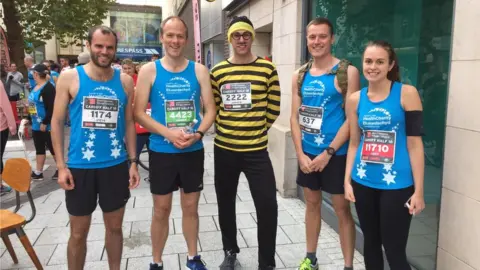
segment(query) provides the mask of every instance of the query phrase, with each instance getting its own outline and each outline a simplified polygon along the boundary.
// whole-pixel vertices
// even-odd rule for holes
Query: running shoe
[[[236,258],[237,254],[232,252],[232,251],[229,250],[224,252],[225,253],[225,257],[224,260],[220,266],[220,270],[234,270],[237,258],[236,260]]]
[[[38,175],[34,172],[32,172],[31,176],[32,180],[34,180],[38,181],[43,180],[43,173],[41,173]]]
[[[163,266],[164,265],[160,266],[156,263],[150,263],[150,267],[149,270],[163,270]]]
[[[0,187],[0,193],[2,196],[11,192],[12,190],[12,188],[8,186],[2,185]]]
[[[309,258],[305,258],[301,263],[297,270],[318,270],[319,268],[318,263],[314,263],[316,264],[314,266]]]
[[[186,265],[187,269],[194,270],[207,270],[205,262],[202,260],[200,255],[196,255],[191,261],[187,256],[187,261]]]

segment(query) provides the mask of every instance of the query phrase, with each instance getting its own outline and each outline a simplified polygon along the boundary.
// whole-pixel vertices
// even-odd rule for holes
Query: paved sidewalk
[[[37,215],[33,221],[24,227],[40,260],[47,270],[67,269],[66,252],[69,233],[69,222],[64,200],[64,190],[57,189],[35,199]],[[151,252],[150,227],[153,205],[148,183],[142,180],[148,173],[140,168],[142,179],[140,186],[132,192],[132,196],[127,205],[124,222],[124,243],[122,269],[147,269],[152,259]],[[206,136],[205,141],[206,156],[205,165],[204,189],[200,198],[199,214],[200,218],[199,251],[210,269],[217,269],[223,258],[221,238],[218,221],[217,202],[213,183],[213,145],[211,136]],[[277,269],[295,269],[305,254],[305,246],[304,203],[297,199],[287,199],[277,196],[279,208],[276,256]],[[257,269],[257,227],[255,209],[245,176],[242,174],[238,188],[237,203],[238,242],[241,249],[238,259],[242,269]],[[177,191],[173,197],[173,205],[171,213],[169,236],[164,253],[164,261],[165,269],[184,269],[187,249],[182,233],[180,199]],[[92,224],[88,238],[86,262],[85,269],[108,269],[108,265],[104,245],[105,232],[102,215],[98,206],[92,217]],[[343,257],[341,252],[338,234],[323,221],[317,255],[321,269],[343,269]],[[15,235],[10,236],[20,264],[14,265],[2,242],[0,246],[0,269],[36,269]],[[355,269],[364,269],[362,256],[355,251]],[[18,212],[28,217],[31,212],[27,203]],[[36,183],[36,185],[47,184],[53,187],[49,179],[45,179],[43,183]],[[142,156],[141,160],[147,160],[147,156]],[[35,185],[31,192],[36,193]]]

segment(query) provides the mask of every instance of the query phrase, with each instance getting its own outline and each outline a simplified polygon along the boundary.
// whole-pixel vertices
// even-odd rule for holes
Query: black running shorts
[[[335,155],[331,157],[329,162],[322,172],[313,172],[309,174],[305,174],[299,167],[298,169],[297,180],[297,185],[308,188],[312,190],[321,190],[331,194],[344,194],[344,181],[346,165],[346,155]],[[313,160],[315,156],[305,153],[309,158]]]
[[[160,153],[149,150],[149,167],[150,189],[152,194],[159,195],[166,195],[181,188],[182,188],[184,193],[198,192],[203,190],[204,158],[204,148],[200,150],[184,153]]]
[[[103,212],[112,212],[125,206],[130,197],[129,182],[129,170],[127,160],[123,163],[109,167],[97,169],[84,169],[70,168],[74,181],[74,190],[66,190],[66,204],[69,214],[73,216],[83,216],[90,215],[95,209],[97,205],[97,200]]]

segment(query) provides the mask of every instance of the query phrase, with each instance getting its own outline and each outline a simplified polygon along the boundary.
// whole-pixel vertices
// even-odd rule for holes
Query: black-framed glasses
[[[249,32],[243,32],[242,34],[240,33],[236,32],[232,34],[232,38],[235,40],[240,40],[240,37],[243,37],[244,40],[250,40],[252,36],[253,35]]]

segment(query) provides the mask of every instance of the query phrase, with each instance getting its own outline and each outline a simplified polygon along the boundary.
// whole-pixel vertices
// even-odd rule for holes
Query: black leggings
[[[32,135],[36,151],[36,155],[45,155],[46,153],[46,146],[50,152],[54,157],[55,154],[53,148],[50,132],[48,131],[45,132],[33,130]]]
[[[382,248],[382,244],[391,270],[412,270],[408,262],[407,263],[406,249],[411,219],[408,209],[404,206],[408,199],[413,195],[414,187],[412,186],[406,188],[394,190],[385,190],[375,189],[359,184],[352,180],[352,185],[356,201],[355,204],[356,209],[364,237],[364,261],[367,270],[383,270],[384,266]]]
[[[5,149],[9,134],[9,128],[4,129],[6,130],[1,131],[1,136],[0,140],[1,148],[1,169],[0,169],[3,174],[3,156]]]
[[[223,249],[232,251],[236,253],[240,252],[237,242],[236,209],[235,205],[240,173],[244,172],[248,182],[256,210],[258,223],[258,255],[259,267],[275,266],[275,254],[278,211],[276,196],[276,188],[273,168],[267,150],[251,152],[236,152],[223,149],[215,145],[214,152],[215,188],[218,202],[219,220],[222,235]]]

